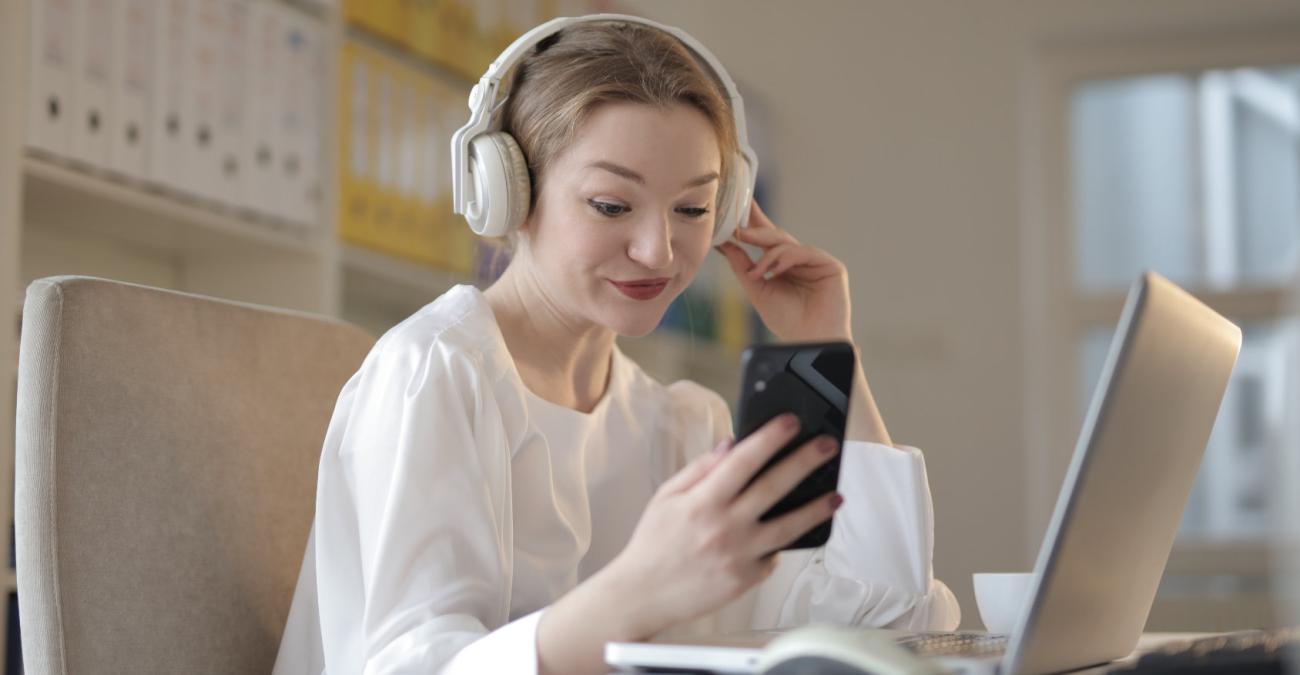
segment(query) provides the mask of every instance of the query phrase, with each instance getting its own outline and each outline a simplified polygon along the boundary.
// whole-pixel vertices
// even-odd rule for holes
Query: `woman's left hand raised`
[[[751,207],[747,227],[736,228],[735,240],[761,248],[763,254],[753,262],[741,247],[732,241],[725,242],[716,248],[724,255],[765,325],[782,341],[798,341],[851,340],[851,309],[847,271],[842,262],[823,250],[801,243],[790,234],[776,226],[754,202]]]

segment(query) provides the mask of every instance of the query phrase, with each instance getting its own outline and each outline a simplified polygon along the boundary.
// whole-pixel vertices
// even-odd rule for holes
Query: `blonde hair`
[[[737,148],[735,121],[723,86],[708,67],[700,62],[690,49],[668,33],[648,26],[615,21],[600,21],[573,25],[543,40],[516,68],[503,113],[502,129],[514,136],[525,156],[533,186],[529,210],[535,205],[545,171],[574,138],[581,127],[599,105],[610,102],[630,102],[666,107],[683,103],[704,113],[716,133],[722,160],[720,174],[726,176]]]

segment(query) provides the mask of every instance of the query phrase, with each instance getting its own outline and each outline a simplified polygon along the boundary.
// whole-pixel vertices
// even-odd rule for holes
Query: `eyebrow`
[[[601,169],[642,185],[646,182],[643,176],[629,168],[610,162],[601,160],[588,164],[587,168]],[[685,184],[686,188],[701,186],[718,179],[718,172],[711,172],[689,180]]]

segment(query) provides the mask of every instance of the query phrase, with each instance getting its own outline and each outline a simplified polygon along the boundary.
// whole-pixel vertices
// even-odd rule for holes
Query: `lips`
[[[670,281],[669,277],[628,281],[619,281],[609,280],[612,285],[625,295],[636,300],[649,300],[655,298],[665,290]]]

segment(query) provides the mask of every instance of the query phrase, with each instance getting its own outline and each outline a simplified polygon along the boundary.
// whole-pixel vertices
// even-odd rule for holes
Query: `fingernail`
[[[783,417],[783,419],[781,423],[784,428],[788,430],[795,430],[799,428],[799,420],[798,416],[791,413],[786,413]]]
[[[830,505],[832,509],[837,509],[843,504],[844,500],[843,496],[838,493],[834,493],[830,498]]]
[[[712,451],[713,454],[723,454],[730,450],[734,443],[734,439],[731,437],[727,437],[718,443]]]
[[[838,443],[833,438],[826,437],[819,439],[817,447],[818,451],[824,454],[831,454],[837,449]]]

